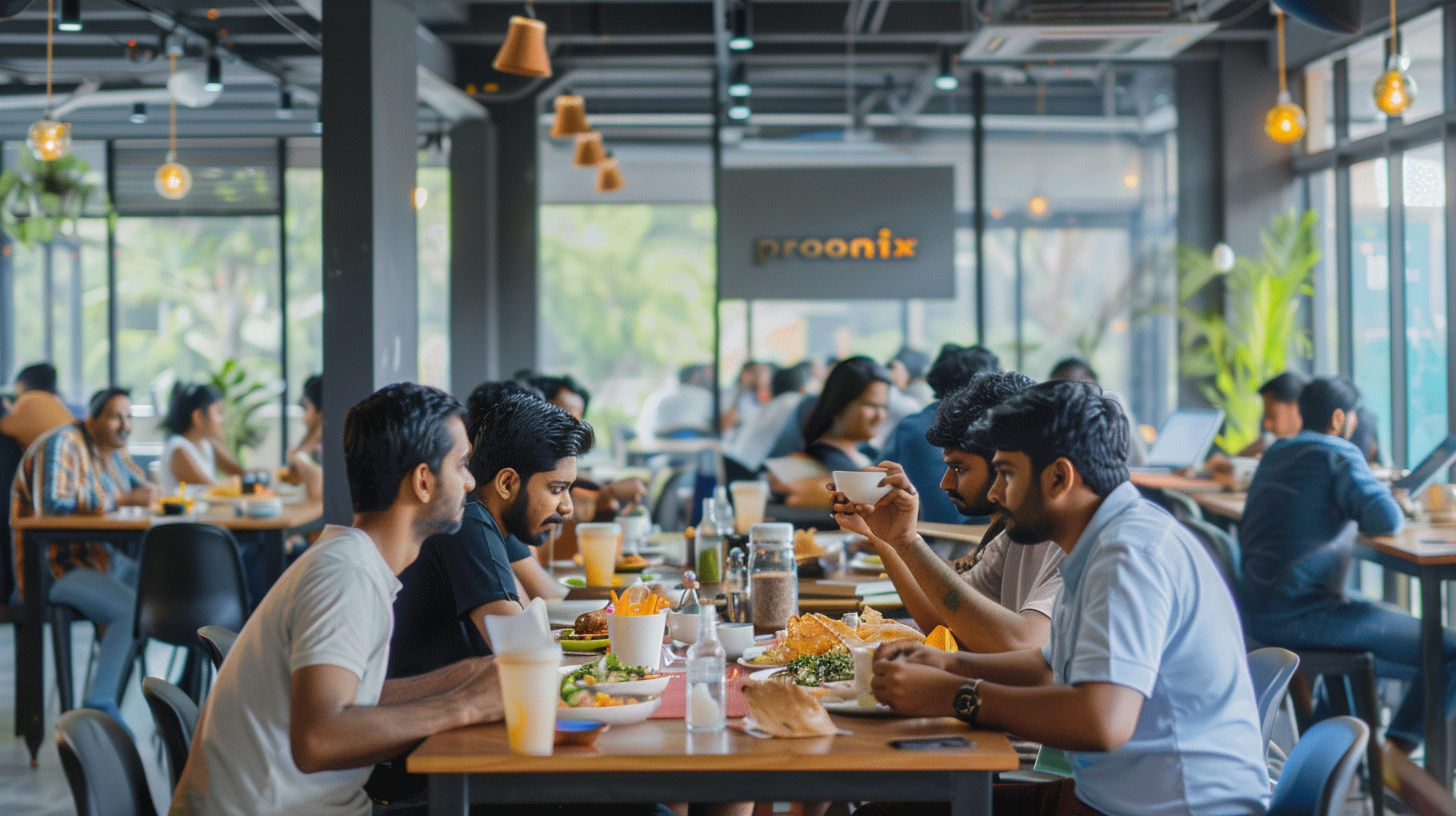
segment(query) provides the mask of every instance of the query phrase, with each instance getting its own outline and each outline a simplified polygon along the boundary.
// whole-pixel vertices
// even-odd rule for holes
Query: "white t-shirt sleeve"
[[[1019,612],[1035,611],[1051,618],[1056,604],[1062,594],[1063,580],[1058,566],[1062,552],[1055,544],[1039,547],[1043,557],[1035,566],[1037,570],[1033,583],[1020,605]]]
[[[998,604],[1002,602],[1002,588],[1006,551],[1011,542],[1003,535],[999,535],[986,544],[974,566],[963,575],[964,580],[975,590]]]
[[[335,665],[349,670],[362,680],[372,657],[388,644],[391,627],[388,607],[380,608],[378,587],[362,565],[351,569],[313,570],[298,586],[296,599],[290,611],[291,648],[289,658],[289,673],[314,665]]]

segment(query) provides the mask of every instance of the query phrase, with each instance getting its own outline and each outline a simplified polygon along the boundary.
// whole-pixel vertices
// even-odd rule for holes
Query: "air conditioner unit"
[[[1173,57],[1218,28],[1218,24],[1163,23],[1137,24],[1062,25],[1008,25],[994,24],[983,27],[961,53],[962,62],[1125,61],[1157,61]]]

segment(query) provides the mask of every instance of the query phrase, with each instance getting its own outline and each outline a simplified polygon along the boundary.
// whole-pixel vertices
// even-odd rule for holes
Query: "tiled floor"
[[[75,810],[52,734],[44,743],[35,768],[31,767],[24,741],[14,735],[14,667],[12,663],[14,626],[0,624],[0,734],[5,736],[0,745],[0,810],[8,816],[73,816]],[[168,776],[155,734],[151,716],[140,690],[140,681],[135,675],[122,705],[123,717],[135,735],[159,812],[165,813],[170,796]],[[78,678],[77,689],[81,688],[79,676],[85,669],[83,657],[91,652],[92,630],[88,624],[77,624],[73,629]],[[47,636],[47,725],[52,728],[59,710],[52,669],[53,665]],[[171,649],[154,644],[148,652],[148,666],[154,673],[167,664]]]

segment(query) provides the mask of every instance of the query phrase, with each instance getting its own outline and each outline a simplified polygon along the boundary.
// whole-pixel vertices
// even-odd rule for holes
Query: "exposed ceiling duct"
[[[1019,25],[993,24],[982,27],[961,53],[962,62],[1122,61],[1155,61],[1171,59],[1218,28],[1217,23],[1168,23],[1089,25]]]

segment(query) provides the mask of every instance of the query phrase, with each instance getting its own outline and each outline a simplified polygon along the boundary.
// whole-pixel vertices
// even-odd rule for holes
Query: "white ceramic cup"
[[[691,644],[696,643],[699,635],[700,616],[696,614],[685,614],[673,611],[667,611],[668,631],[671,638],[677,642]]]
[[[734,507],[735,532],[740,535],[748,534],[751,525],[763,522],[769,493],[767,483],[754,480],[730,482],[729,487]]]
[[[725,657],[729,660],[737,660],[750,647],[754,644],[754,625],[750,623],[719,623],[717,628],[719,639],[725,649]]]
[[[847,496],[852,503],[873,505],[890,492],[890,487],[878,484],[888,475],[882,471],[835,471],[832,475],[836,488]]]
[[[641,666],[653,672],[660,668],[667,615],[665,610],[654,615],[626,616],[613,614],[607,616],[611,650],[623,666]]]
[[[556,717],[559,698],[561,651],[559,645],[550,649],[530,652],[507,652],[496,655],[510,751],[517,754],[547,756],[553,753]]]
[[[856,695],[862,695],[870,692],[870,686],[873,675],[873,661],[877,646],[872,646],[857,647],[851,650],[854,673],[854,686]]]
[[[609,587],[613,585],[618,541],[621,533],[621,526],[615,523],[581,523],[576,526],[576,533],[586,575],[587,586],[602,587]]]

